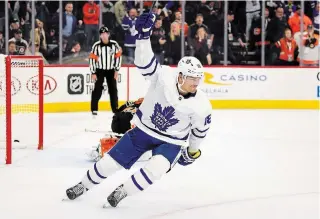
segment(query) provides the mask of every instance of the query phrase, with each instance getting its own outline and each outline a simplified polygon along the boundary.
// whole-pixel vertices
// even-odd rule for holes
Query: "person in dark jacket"
[[[208,36],[205,28],[204,27],[200,27],[197,31],[195,38],[191,40],[191,44],[193,49],[194,54],[192,55],[195,57],[204,65],[211,65],[212,61],[211,60],[211,56],[210,51],[208,45]]]
[[[239,61],[236,56],[230,45],[233,42],[239,42],[240,46],[244,48],[245,45],[242,40],[236,24],[234,22],[234,15],[233,11],[229,10],[228,13],[227,19],[228,19],[227,27],[228,39],[228,60],[233,64],[239,64]],[[210,29],[212,33],[214,36],[213,41],[213,45],[214,55],[217,55],[222,53],[224,48],[224,21],[223,19],[221,20],[217,20],[211,23]]]
[[[157,59],[160,64],[163,64],[164,58],[164,46],[166,42],[165,35],[165,31],[162,27],[162,20],[159,18],[158,17],[153,30],[150,38],[153,51]]]
[[[168,64],[177,64],[181,58],[181,33],[179,24],[175,22],[174,21],[171,25],[170,32],[167,36],[166,40],[165,53],[165,59]]]
[[[288,26],[286,17],[284,15],[284,9],[280,7],[278,7],[275,12],[275,17],[271,19],[271,20],[267,28],[266,38],[273,44],[281,39],[283,36],[284,31]]]

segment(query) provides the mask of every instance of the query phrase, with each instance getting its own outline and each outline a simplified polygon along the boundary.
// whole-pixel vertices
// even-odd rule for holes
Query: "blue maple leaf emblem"
[[[150,116],[151,121],[155,126],[157,128],[161,131],[167,131],[168,128],[178,123],[179,121],[178,119],[174,118],[173,118],[175,114],[175,109],[171,106],[169,106],[165,107],[162,111],[162,106],[158,103],[156,103],[154,107],[154,111],[152,115],[153,116]]]

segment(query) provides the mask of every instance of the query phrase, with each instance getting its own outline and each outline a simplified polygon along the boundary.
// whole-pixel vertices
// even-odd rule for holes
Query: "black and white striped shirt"
[[[106,44],[105,44],[100,40],[99,40],[92,46],[92,50],[90,54],[89,60],[89,64],[91,73],[96,73],[97,69],[106,70],[110,70],[114,69],[115,71],[119,71],[121,66],[122,54],[122,50],[121,48],[116,41],[112,40],[111,40]]]

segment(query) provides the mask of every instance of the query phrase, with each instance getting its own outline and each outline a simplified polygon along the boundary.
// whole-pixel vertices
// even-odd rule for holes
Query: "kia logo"
[[[43,84],[44,92],[43,90],[44,95],[47,95],[51,93],[57,88],[57,84],[56,80],[52,77],[47,75],[44,75],[43,81],[44,85]],[[38,95],[39,93],[39,76],[37,75],[28,80],[26,86],[29,91],[33,94]]]
[[[11,76],[11,94],[12,96],[17,94],[21,89],[21,83],[19,79],[13,76]],[[6,80],[5,76],[0,76],[0,96],[5,96],[6,94]]]

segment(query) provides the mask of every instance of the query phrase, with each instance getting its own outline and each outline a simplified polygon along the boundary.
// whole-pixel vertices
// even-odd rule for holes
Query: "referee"
[[[97,115],[98,109],[98,103],[101,97],[103,90],[103,86],[104,78],[106,78],[110,100],[112,112],[116,114],[118,107],[118,95],[117,86],[118,72],[120,69],[122,56],[121,58],[122,51],[121,48],[115,40],[109,40],[109,31],[107,27],[101,27],[99,31],[100,33],[100,40],[95,43],[92,47],[89,59],[90,70],[92,74],[92,79],[95,83],[94,89],[92,93],[91,100],[91,111],[93,115]]]

